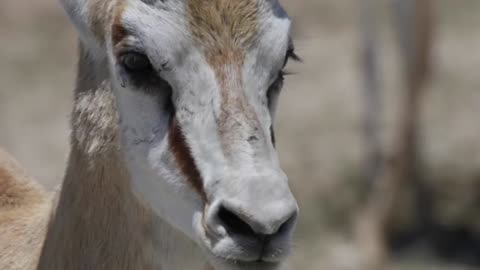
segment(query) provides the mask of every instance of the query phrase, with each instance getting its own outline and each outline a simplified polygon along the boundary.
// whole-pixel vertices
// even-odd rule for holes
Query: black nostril
[[[226,227],[227,231],[240,235],[246,236],[253,237],[257,236],[257,233],[252,229],[250,225],[237,215],[223,206],[221,206],[218,213],[218,217],[220,221]]]
[[[287,232],[290,231],[295,224],[296,219],[297,217],[297,213],[294,213],[291,217],[280,226],[276,233],[277,234],[282,234]]]

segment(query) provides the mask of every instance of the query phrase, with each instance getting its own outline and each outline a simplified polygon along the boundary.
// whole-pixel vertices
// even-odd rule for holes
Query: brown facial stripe
[[[118,6],[115,11],[115,14],[113,18],[112,27],[112,41],[114,46],[120,42],[126,37],[128,33],[121,21],[123,13],[126,7],[126,5],[124,1],[123,3]]]
[[[206,195],[203,188],[203,185],[200,173],[191,154],[190,148],[187,144],[185,137],[177,120],[178,119],[173,119],[168,133],[168,137],[170,148],[174,155],[178,165],[183,173],[187,178],[187,179],[196,192],[200,195],[203,201],[206,202]]]

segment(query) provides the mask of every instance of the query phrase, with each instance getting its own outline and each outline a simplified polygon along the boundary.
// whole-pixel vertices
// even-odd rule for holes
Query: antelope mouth
[[[275,270],[280,268],[281,264],[280,262],[269,262],[262,259],[261,259],[254,261],[245,261],[220,257],[216,257],[216,259],[220,261],[221,263],[222,264],[228,267],[228,269],[243,270]]]

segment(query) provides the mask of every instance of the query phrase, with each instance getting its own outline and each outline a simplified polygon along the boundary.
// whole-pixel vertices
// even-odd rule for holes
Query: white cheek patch
[[[115,87],[120,115],[122,135],[122,143],[129,168],[132,186],[138,196],[150,204],[159,215],[188,235],[193,238],[193,229],[192,225],[194,213],[202,211],[202,205],[198,195],[193,190],[174,153],[169,139],[172,121],[174,121],[161,105],[166,103],[162,98],[171,98],[165,94],[163,97],[147,94],[127,83],[123,87],[117,81]],[[169,72],[162,70],[160,75],[175,89],[175,95],[197,89],[185,89],[188,84],[187,76],[182,76],[176,84],[175,74],[185,74],[176,69],[180,68],[195,75],[189,77],[194,78],[199,72],[192,72],[193,66],[182,64],[191,62],[199,64],[196,58],[189,61],[181,61],[188,55],[192,56],[192,50],[182,51],[180,44],[188,45],[186,37],[180,34],[186,32],[182,27],[181,10],[178,4],[169,7],[169,11],[151,8],[138,0],[127,7],[122,15],[122,23],[140,43],[154,66],[158,67],[167,59],[176,70]],[[185,108],[190,108],[194,102],[202,102],[202,99],[190,100],[183,95],[181,100],[186,102]],[[111,62],[115,63],[113,53],[110,53]],[[192,88],[200,84],[191,81]],[[176,117],[181,115],[178,111]],[[178,103],[178,109],[182,109]]]
[[[120,113],[122,132],[129,143],[137,145],[154,143],[156,140],[161,139],[167,133],[169,116],[162,112],[160,105],[165,101],[160,101],[160,97],[143,93],[136,89],[130,89],[121,87],[117,92],[118,101],[118,105]]]
[[[201,205],[196,197],[192,195],[187,183],[179,170],[174,158],[169,149],[168,140],[169,116],[162,112],[159,105],[158,97],[147,95],[137,90],[124,88],[117,85],[116,92],[119,112],[121,121],[120,125],[123,148],[129,169],[132,187],[139,198],[149,204],[156,213],[189,236],[194,238],[192,223],[193,213],[201,211]]]

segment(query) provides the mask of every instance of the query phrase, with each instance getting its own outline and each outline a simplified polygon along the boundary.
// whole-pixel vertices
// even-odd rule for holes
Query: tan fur
[[[170,227],[159,227],[160,220],[132,194],[129,184],[129,177],[119,150],[116,106],[107,76],[106,64],[96,63],[82,48],[80,55],[79,73],[72,117],[71,151],[66,174],[57,202],[52,202],[42,190],[19,168],[18,164],[0,151],[0,269],[5,270],[100,270],[161,269],[156,247],[162,241],[161,236],[179,234]],[[178,248],[190,248],[194,243],[185,243]]]
[[[133,195],[129,185],[129,176],[121,154],[118,139],[117,112],[108,77],[107,63],[97,62],[81,48],[77,83],[72,120],[71,151],[67,170],[58,201],[54,202],[27,176],[11,158],[0,152],[0,270],[76,270],[93,269],[97,270],[160,269],[155,247],[161,240],[157,231],[159,221],[146,206]],[[195,37],[207,53],[210,63],[215,63],[219,77],[223,76],[224,87],[229,87],[224,67],[232,65],[239,69],[244,57],[244,52],[253,42],[257,34],[257,2],[252,0],[239,1],[219,0],[189,0],[188,5],[190,24]],[[101,44],[105,44],[107,32],[114,19],[116,9],[123,0],[110,1],[92,0],[89,4],[92,31]],[[225,102],[238,102],[237,108],[245,109],[245,97],[236,94],[232,96],[224,96]],[[163,234],[169,235],[179,233],[169,228],[163,228]],[[241,80],[236,80],[237,86],[241,87]]]
[[[124,0],[89,0],[88,3],[90,12],[90,26],[97,40],[103,45],[105,44],[105,39],[107,36],[108,30],[107,32],[108,27],[113,19],[114,11],[117,6],[123,5]]]
[[[129,186],[129,178],[119,150],[117,119],[115,104],[109,81],[102,76],[106,71],[96,70],[96,64],[82,49],[74,108],[72,115],[72,148],[68,167],[56,214],[51,221],[39,265],[39,270],[82,269],[155,269],[156,265],[153,249],[149,249],[148,243],[153,241],[152,234],[154,219],[149,210],[134,197]]]
[[[241,115],[247,118],[245,122],[250,124],[250,128],[254,130],[259,124],[256,114],[247,100],[243,91],[242,73],[241,68],[244,62],[245,53],[254,42],[258,32],[258,15],[261,4],[255,0],[236,1],[222,0],[205,1],[201,0],[188,0],[188,7],[189,22],[191,31],[197,42],[204,50],[208,61],[213,68],[221,89],[222,101],[222,108],[219,123],[219,131],[222,136],[222,143],[227,155],[236,151],[228,148],[238,127],[238,123],[232,115]]]
[[[111,29],[112,33],[112,41],[114,46],[116,45],[126,37],[128,33],[127,32],[125,28],[121,22],[121,19],[127,5],[127,1],[122,1],[121,3],[116,6],[113,18],[113,21]]]
[[[213,0],[209,1],[199,0],[188,0],[187,12],[191,30],[196,40],[205,50],[210,61],[217,62],[222,62],[230,60],[234,60],[238,57],[242,50],[246,50],[253,42],[256,37],[258,29],[258,5],[257,1],[253,0],[233,1],[229,0]]]
[[[15,270],[34,269],[38,260],[38,256],[40,252],[41,244],[44,239],[50,206],[50,203],[47,195],[38,184],[35,183],[25,172],[16,161],[5,152],[0,149],[0,269],[5,270]]]

